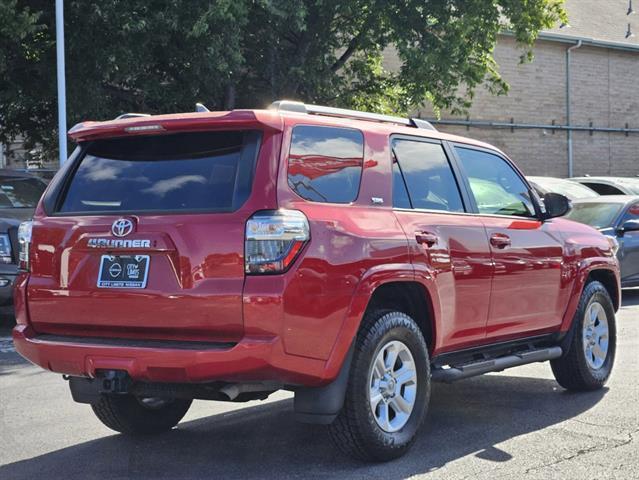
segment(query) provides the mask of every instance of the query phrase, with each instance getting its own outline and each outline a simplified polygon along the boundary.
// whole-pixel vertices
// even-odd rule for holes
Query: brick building
[[[572,135],[572,175],[639,175],[639,0],[637,4],[638,12],[634,15],[631,0],[566,0],[566,7],[569,17],[569,25],[542,32],[534,48],[534,62],[519,65],[520,51],[511,35],[500,35],[495,55],[501,74],[511,87],[508,95],[496,97],[480,87],[467,117],[456,117],[442,112],[442,123],[436,126],[440,130],[484,140],[501,148],[522,167],[525,173],[532,175],[569,176],[570,139]],[[424,109],[421,116],[430,117],[433,113]],[[578,128],[570,133],[564,128],[569,125]],[[567,63],[571,78],[567,82]],[[597,129],[616,129],[609,132]],[[513,127],[502,125],[513,122]]]

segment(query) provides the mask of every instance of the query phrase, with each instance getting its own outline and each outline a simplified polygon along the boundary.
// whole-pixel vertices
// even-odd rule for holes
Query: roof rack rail
[[[354,110],[306,104],[301,102],[286,100],[281,100],[272,103],[268,108],[273,110],[329,116],[350,118],[362,120],[391,123],[412,127],[436,131],[436,128],[428,121],[417,118],[407,118],[381,114],[365,112]]]
[[[151,116],[150,114],[140,113],[124,113],[115,118],[115,120],[119,120],[123,119],[139,117],[146,117]]]

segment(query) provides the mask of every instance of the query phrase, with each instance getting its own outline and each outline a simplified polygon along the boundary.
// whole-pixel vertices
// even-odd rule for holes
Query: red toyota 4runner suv
[[[507,156],[490,145],[438,132],[426,122],[282,101],[267,109],[151,116],[128,114],[113,121],[81,123],[69,132],[79,146],[45,192],[32,221],[20,226],[21,266],[15,297],[17,324],[13,334],[17,350],[27,359],[68,379],[74,401],[88,403],[104,425],[126,434],[165,432],[178,424],[194,398],[236,402],[265,398],[279,388],[295,392],[294,414],[302,421],[330,424],[330,434],[342,450],[366,460],[389,460],[407,451],[426,415],[432,381],[448,382],[529,363],[549,360],[558,383],[569,390],[601,389],[611,373],[615,354],[615,315],[621,299],[615,242],[590,227],[559,218],[570,207],[565,197],[549,193],[542,202]]]

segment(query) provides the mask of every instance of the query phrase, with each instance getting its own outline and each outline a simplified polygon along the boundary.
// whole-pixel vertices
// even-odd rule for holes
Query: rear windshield
[[[109,139],[93,142],[87,148],[69,184],[58,211],[62,213],[104,213],[180,211],[233,211],[240,207],[250,194],[261,133],[253,131],[225,131],[221,132],[205,132]]]
[[[43,182],[35,178],[7,176],[0,176],[0,208],[35,208],[46,186]]]
[[[552,178],[553,177],[529,177],[529,181],[539,186],[544,190],[548,192],[552,192],[562,194],[572,199],[590,198],[600,196],[597,192],[582,184],[568,180]]]
[[[598,228],[605,228],[611,226],[613,222],[623,207],[623,204],[617,203],[581,203],[577,204],[573,204],[572,210],[566,216],[566,218]]]

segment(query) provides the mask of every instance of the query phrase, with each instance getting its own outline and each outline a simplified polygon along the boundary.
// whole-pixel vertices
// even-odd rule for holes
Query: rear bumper
[[[96,370],[124,370],[135,380],[151,382],[172,382],[185,383],[219,381],[237,382],[272,381],[288,385],[318,386],[329,382],[334,378],[326,378],[326,362],[319,360],[289,355],[284,352],[281,341],[276,337],[246,337],[233,346],[223,345],[212,345],[209,349],[199,344],[187,349],[184,345],[163,347],[154,345],[137,346],[125,341],[119,344],[113,339],[107,343],[87,338],[77,339],[39,335],[28,325],[18,324],[12,332],[16,350],[29,361],[53,372],[75,376],[96,377]]]

